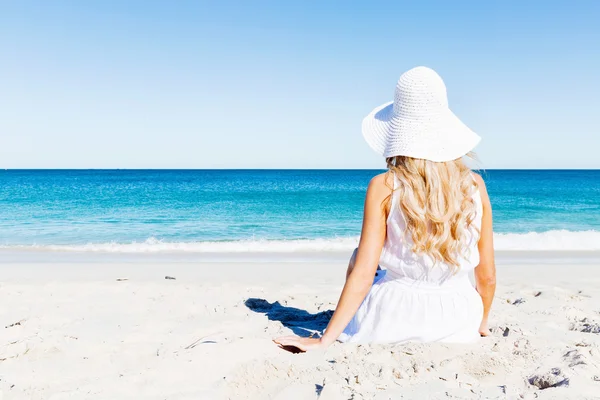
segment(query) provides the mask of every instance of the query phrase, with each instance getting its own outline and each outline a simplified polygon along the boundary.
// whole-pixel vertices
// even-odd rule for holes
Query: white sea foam
[[[576,231],[555,230],[540,233],[532,232],[523,234],[509,233],[494,235],[494,245],[497,250],[530,251],[595,251],[600,250],[600,231],[591,230],[587,231]]]
[[[337,238],[297,240],[251,240],[207,242],[168,242],[150,238],[142,242],[122,243],[93,243],[78,245],[62,245],[0,246],[3,250],[34,251],[82,252],[111,253],[261,253],[330,252],[351,250],[358,245],[358,237],[341,237]],[[531,232],[523,234],[511,233],[495,234],[495,250],[507,251],[600,251],[600,231],[565,231],[561,230],[539,233]]]
[[[251,240],[229,241],[179,242],[167,242],[154,238],[150,238],[143,242],[121,243],[92,243],[80,245],[43,245],[21,246],[0,246],[1,249],[51,251],[82,252],[131,253],[149,253],[172,252],[197,253],[221,253],[270,252],[277,253],[298,252],[343,251],[356,247],[358,243],[358,238],[350,237],[342,238],[315,239],[305,240]]]

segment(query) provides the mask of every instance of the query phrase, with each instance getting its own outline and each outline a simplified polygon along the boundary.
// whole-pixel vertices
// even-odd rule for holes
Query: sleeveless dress
[[[447,342],[462,343],[476,341],[480,336],[478,331],[483,315],[482,299],[470,282],[469,274],[479,263],[478,241],[482,215],[482,203],[479,190],[472,195],[478,211],[472,226],[478,229],[470,229],[465,254],[461,255],[459,271],[454,275],[448,264],[440,263],[435,264],[429,256],[416,254],[411,250],[412,240],[404,235],[405,221],[396,191],[392,193],[391,207],[387,222],[387,236],[380,259],[380,266],[385,269],[378,272],[372,287],[353,318],[338,340],[345,342],[370,343],[396,343],[412,341],[423,342]],[[394,176],[394,190],[398,187],[399,181]]]

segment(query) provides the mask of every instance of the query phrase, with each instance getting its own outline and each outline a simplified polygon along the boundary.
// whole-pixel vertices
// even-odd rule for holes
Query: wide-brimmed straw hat
[[[416,67],[402,74],[396,86],[394,100],[374,109],[362,122],[362,134],[371,148],[384,157],[406,156],[440,162],[453,160],[468,154],[482,139],[467,127],[449,108],[445,83],[433,69],[425,67]]]

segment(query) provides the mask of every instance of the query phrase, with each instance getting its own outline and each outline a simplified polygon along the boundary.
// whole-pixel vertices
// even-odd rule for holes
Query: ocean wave
[[[254,240],[183,242],[170,242],[159,240],[155,238],[150,238],[142,242],[120,243],[113,242],[109,243],[92,243],[77,245],[36,245],[0,246],[0,249],[49,251],[78,252],[132,253],[150,253],[173,252],[196,253],[235,253],[258,252],[270,253],[336,251],[343,251],[355,248],[358,244],[358,237],[293,240]]]
[[[519,251],[595,251],[600,250],[600,231],[591,230],[585,231],[576,231],[555,230],[540,233],[534,232],[530,232],[522,234],[510,233],[494,234],[494,246],[496,250]]]
[[[8,245],[0,246],[3,250],[26,251],[90,252],[105,253],[289,253],[350,251],[358,245],[359,237],[340,237],[336,238],[307,239],[299,240],[249,240],[227,241],[181,242],[171,242],[150,238],[142,242],[120,243],[93,243],[74,245]],[[498,233],[494,234],[495,249],[501,251],[550,251],[554,250],[571,251],[600,251],[600,231],[571,231],[557,230],[538,233],[534,232],[524,233]]]

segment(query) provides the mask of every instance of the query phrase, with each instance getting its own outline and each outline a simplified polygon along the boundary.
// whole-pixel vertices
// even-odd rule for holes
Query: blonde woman
[[[460,121],[448,108],[446,88],[438,74],[429,68],[417,67],[403,74],[396,85],[394,101],[377,108],[363,120],[363,135],[369,145],[386,159],[388,171],[372,179],[367,190],[362,231],[359,246],[349,264],[346,281],[336,309],[322,338],[282,337],[274,341],[282,347],[294,347],[304,351],[326,347],[335,341],[367,343],[394,343],[410,341],[431,342],[470,342],[489,334],[488,319],[495,290],[495,272],[492,230],[492,210],[483,180],[462,163],[481,139]],[[474,270],[475,288],[470,282],[468,274]]]

